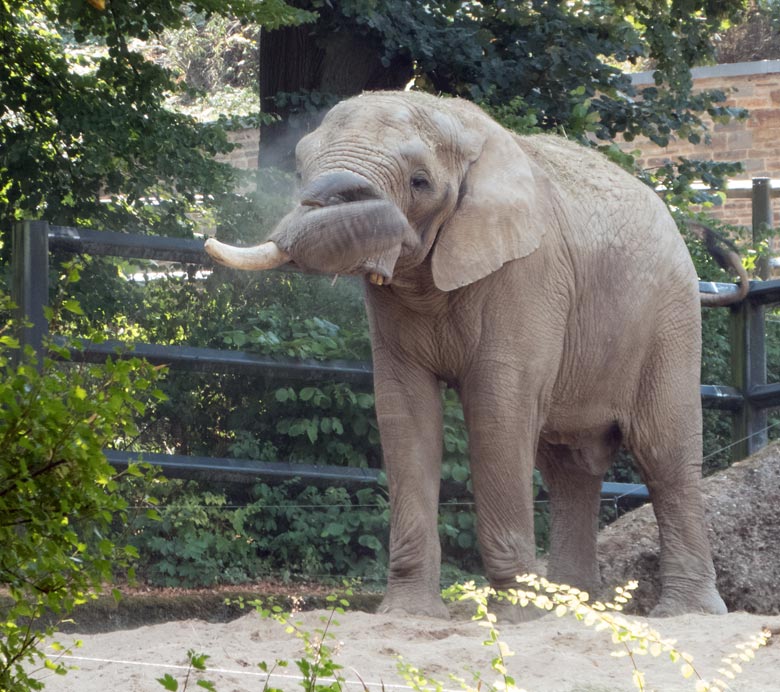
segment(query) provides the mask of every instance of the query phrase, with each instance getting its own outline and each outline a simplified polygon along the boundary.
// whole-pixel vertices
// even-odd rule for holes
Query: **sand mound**
[[[703,488],[715,568],[718,575],[718,588],[730,611],[741,610],[753,613],[780,614],[780,444],[772,444],[749,458],[705,479]],[[651,507],[647,505],[625,515],[602,531],[599,537],[599,553],[604,586],[620,585],[633,578],[641,583],[635,595],[636,612],[645,613],[657,602],[660,586],[658,579],[658,559],[659,549],[657,525]]]

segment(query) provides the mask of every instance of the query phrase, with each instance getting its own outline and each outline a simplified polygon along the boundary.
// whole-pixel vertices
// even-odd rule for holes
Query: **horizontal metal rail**
[[[167,477],[184,478],[206,478],[217,475],[223,481],[245,482],[249,479],[275,481],[296,479],[306,484],[321,485],[336,483],[340,485],[376,485],[381,473],[379,469],[301,464],[285,462],[268,462],[252,460],[175,455],[143,452],[129,452],[114,450],[105,450],[107,460],[118,470],[122,470],[132,463],[145,462],[161,469]],[[628,499],[644,501],[650,497],[645,485],[632,483],[603,482],[601,496],[605,499]],[[455,484],[449,481],[442,481],[442,494],[445,499],[459,494]]]
[[[83,254],[187,263],[209,266],[213,263],[203,249],[203,241],[194,239],[173,238],[87,229],[59,226],[49,226],[48,233],[49,249],[56,249],[77,254]]]
[[[339,380],[367,388],[372,386],[373,377],[371,364],[367,362],[334,360],[322,361],[267,356],[239,351],[171,345],[159,345],[113,341],[98,343],[82,341],[79,347],[70,348],[71,360],[78,362],[100,363],[109,358],[131,359],[136,357],[145,359],[154,365],[168,365],[175,369],[195,372],[235,374],[250,376],[264,376],[269,378],[299,382]],[[54,342],[64,346],[65,340],[55,337]]]
[[[217,476],[225,480],[236,480],[245,482],[248,478],[268,480],[283,480],[297,478],[309,484],[374,484],[378,482],[380,471],[376,469],[349,467],[325,466],[284,462],[267,462],[255,460],[176,455],[144,452],[129,452],[114,450],[104,450],[107,460],[117,469],[125,469],[130,463],[145,462],[162,469],[166,476],[184,478]]]
[[[775,383],[771,384],[754,385],[748,391],[746,398],[753,406],[760,409],[780,407],[780,384]]]
[[[752,305],[768,305],[780,303],[780,280],[776,279],[761,281],[750,281],[750,290],[747,299]]]
[[[739,285],[732,283],[724,283],[703,281],[699,281],[699,292],[706,294],[718,294],[723,295],[736,294],[739,289]]]
[[[715,410],[734,411],[738,410],[744,404],[744,396],[736,388],[722,385],[701,385],[700,388],[702,401],[702,405],[706,408]]]
[[[83,341],[79,347],[69,349],[72,362],[102,363],[108,358],[142,358],[154,365],[167,365],[177,370],[210,373],[234,374],[295,382],[322,382],[335,380],[349,383],[364,389],[370,389],[373,385],[373,371],[371,362],[334,360],[328,361],[304,360],[275,356],[265,356],[239,351],[168,345],[139,344],[115,341],[96,343]],[[721,385],[700,385],[703,407],[718,410],[733,411],[738,410],[746,398],[735,388]],[[749,392],[749,398],[757,402],[770,401],[775,394],[774,385],[764,385]],[[63,345],[67,343],[63,338],[55,337],[54,342]]]

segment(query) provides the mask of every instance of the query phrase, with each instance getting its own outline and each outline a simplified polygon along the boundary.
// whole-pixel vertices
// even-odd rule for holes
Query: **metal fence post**
[[[752,239],[754,249],[758,250],[760,242],[767,237],[767,233],[773,226],[773,219],[771,193],[771,178],[753,178],[752,183]],[[765,255],[759,257],[756,268],[758,277],[763,280],[769,279],[769,258]]]
[[[750,389],[757,385],[766,384],[766,364],[764,306],[754,304],[748,299],[739,304],[732,310],[731,327],[731,349],[733,385],[742,392],[745,398],[741,409],[734,414],[732,438],[735,442],[732,452],[732,460],[737,461],[756,452],[768,443],[767,424],[767,410],[752,404],[749,397]]]
[[[767,410],[753,405],[750,400],[751,389],[766,382],[765,305],[752,302],[748,299],[732,310],[732,369],[735,386],[743,393],[745,400],[743,407],[734,417],[733,438],[736,442],[732,452],[733,460],[739,460],[757,451],[768,443],[767,424]],[[756,248],[773,224],[771,192],[771,180],[767,178],[754,178],[752,188],[752,222],[753,244]],[[767,279],[769,275],[768,258],[762,256],[757,267],[760,278]]]
[[[23,347],[30,346],[41,355],[43,340],[49,328],[44,313],[44,307],[48,301],[48,223],[44,221],[25,221],[13,225],[11,263],[12,267],[11,296],[17,307],[17,317],[27,322],[27,326],[22,327],[18,336]]]

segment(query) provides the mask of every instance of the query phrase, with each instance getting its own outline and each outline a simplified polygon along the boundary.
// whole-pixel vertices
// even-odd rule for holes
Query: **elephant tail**
[[[747,295],[749,288],[749,278],[747,272],[742,264],[740,256],[734,242],[709,227],[697,222],[689,222],[688,227],[704,244],[707,250],[721,268],[739,277],[738,289],[736,292],[716,294],[699,294],[702,307],[715,307],[726,306],[743,300]]]

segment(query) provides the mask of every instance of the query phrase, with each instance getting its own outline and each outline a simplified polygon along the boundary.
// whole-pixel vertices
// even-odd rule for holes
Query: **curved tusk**
[[[204,249],[214,260],[229,267],[244,270],[266,270],[276,268],[290,260],[290,256],[271,241],[252,247],[241,248],[225,244],[210,237],[205,243]]]

